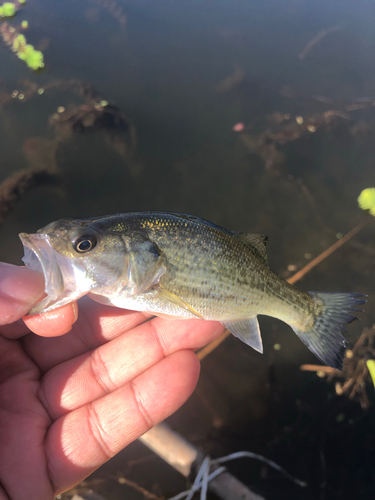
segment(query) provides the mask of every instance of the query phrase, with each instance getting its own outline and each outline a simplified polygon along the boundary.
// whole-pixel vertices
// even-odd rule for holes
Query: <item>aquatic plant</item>
[[[5,2],[4,4],[0,6],[0,17],[13,17],[15,14],[17,9],[15,4],[10,2]]]
[[[49,165],[40,165],[42,166],[37,166],[33,169],[26,169],[16,172],[1,183],[0,184],[0,227],[6,217],[14,208],[19,199],[20,199],[29,191],[35,187],[47,185],[56,185],[60,181],[57,175]]]
[[[374,216],[375,216],[375,188],[365,188],[360,194],[358,198],[358,203],[361,209],[364,210],[369,210],[370,214]]]
[[[4,21],[0,26],[0,33],[4,40],[7,45],[11,47],[12,51],[22,60],[26,63],[29,68],[36,70],[44,67],[44,58],[43,53],[35,49],[33,45],[27,43],[26,37],[14,28]]]
[[[43,53],[35,49],[33,45],[27,43],[25,36],[20,33],[17,29],[4,22],[0,23],[0,33],[6,44],[11,47],[12,51],[16,53],[17,57],[25,62],[30,69],[36,70],[44,67],[44,58]],[[6,2],[0,6],[0,17],[13,17],[22,5],[26,3],[26,0],[18,0],[15,2]],[[22,21],[21,26],[24,30],[28,28],[28,21]]]
[[[26,0],[17,0],[14,2],[4,2],[0,7],[0,17],[11,17],[15,16],[16,12],[22,7],[22,5],[26,4]]]
[[[350,399],[358,399],[363,409],[370,407],[370,401],[367,394],[366,386],[371,380],[375,387],[375,324],[370,328],[365,328],[352,349],[347,350],[342,372],[328,366],[314,365],[303,365],[299,368],[303,371],[309,371],[316,372],[319,377],[327,377],[328,382],[335,381],[335,391],[337,395],[345,395]]]
[[[17,55],[20,59],[25,61],[26,63],[31,69],[36,70],[44,67],[44,57],[42,53],[34,48],[32,45],[25,43],[19,46],[19,48],[15,51]]]

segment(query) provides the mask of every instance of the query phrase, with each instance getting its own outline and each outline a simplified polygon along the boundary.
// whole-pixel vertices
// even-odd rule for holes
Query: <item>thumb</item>
[[[0,325],[4,325],[12,323],[23,317],[42,297],[44,293],[44,279],[42,274],[28,269],[24,267],[15,266],[10,264],[0,262]]]

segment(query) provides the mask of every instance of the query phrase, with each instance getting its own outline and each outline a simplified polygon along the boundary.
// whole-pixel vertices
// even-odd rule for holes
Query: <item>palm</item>
[[[30,333],[26,326],[19,322],[0,327],[0,499],[22,500],[26,499],[50,500],[55,495],[76,484],[124,447],[174,411],[185,401],[194,388],[199,372],[198,362],[191,350],[206,344],[224,330],[220,324],[197,320],[183,321],[155,318],[148,322],[146,315],[99,305],[88,299],[82,302],[79,318],[70,332],[60,337],[46,338]],[[57,314],[55,320],[61,323],[65,320]],[[3,311],[0,293],[0,318]]]
[[[0,440],[1,444],[0,455],[0,499],[7,492],[10,497],[21,498],[21,491],[25,495],[28,486],[42,498],[52,498],[53,490],[48,478],[47,459],[44,447],[44,442],[47,431],[52,422],[46,409],[39,399],[41,373],[36,363],[32,361],[24,351],[21,341],[13,341],[0,336],[0,355],[2,359],[0,371],[0,399],[2,403],[0,413]],[[21,471],[23,479],[20,481]]]

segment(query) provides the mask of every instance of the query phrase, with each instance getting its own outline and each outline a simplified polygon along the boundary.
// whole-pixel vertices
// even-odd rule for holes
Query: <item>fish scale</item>
[[[265,295],[267,288],[263,285],[270,272],[266,263],[258,262],[258,256],[256,250],[246,244],[233,233],[226,233],[206,225],[202,227],[200,222],[183,222],[174,224],[171,236],[167,229],[169,224],[162,225],[164,221],[159,219],[152,219],[152,228],[144,227],[151,241],[155,243],[166,257],[167,273],[162,276],[160,280],[161,284],[187,302],[208,319],[223,319],[249,317],[249,313],[262,302],[265,307]],[[178,258],[175,258],[176,242],[179,248]],[[272,273],[272,277],[278,280],[277,276]],[[264,315],[268,312],[264,306]],[[218,293],[211,293],[216,289]],[[268,295],[272,295],[271,289]]]
[[[160,284],[180,297],[208,319],[224,319],[247,316],[252,304],[244,297],[238,297],[237,286],[247,286],[252,278],[251,251],[240,241],[233,243],[233,235],[228,235],[206,226],[202,228],[196,229],[197,223],[176,223],[171,238],[167,231],[168,225],[163,225],[164,220],[154,220],[148,236],[155,243],[166,258],[164,262],[168,270],[160,279]],[[240,252],[247,252],[251,255],[242,258],[243,262],[234,262],[233,255]],[[237,266],[238,274],[234,275],[233,263]],[[176,255],[175,250],[176,244],[182,249]],[[251,299],[256,299],[255,293]]]

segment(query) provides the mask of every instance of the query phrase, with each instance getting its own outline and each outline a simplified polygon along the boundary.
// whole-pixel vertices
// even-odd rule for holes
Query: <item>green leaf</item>
[[[366,361],[366,364],[373,382],[375,389],[375,360],[371,359],[370,359]]]
[[[25,61],[26,63],[31,69],[36,70],[44,67],[44,58],[43,53],[33,48],[31,52],[27,54]]]
[[[14,51],[18,51],[20,48],[25,46],[26,44],[26,39],[24,35],[20,34],[14,38],[12,45],[12,47]]]
[[[375,216],[375,188],[368,188],[363,190],[360,194],[358,198],[358,203],[361,209],[364,210],[369,210],[371,215]]]
[[[20,46],[20,48],[16,51],[18,57],[22,60],[26,61],[27,57],[29,57],[32,52],[34,51],[34,47],[32,45],[28,44],[26,45]]]
[[[16,12],[16,8],[14,3],[9,2],[5,2],[2,6],[2,11],[1,16],[4,17],[12,17],[14,16]]]

